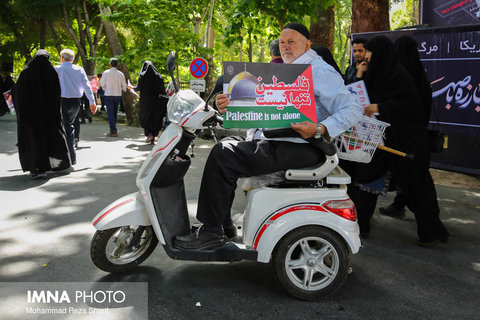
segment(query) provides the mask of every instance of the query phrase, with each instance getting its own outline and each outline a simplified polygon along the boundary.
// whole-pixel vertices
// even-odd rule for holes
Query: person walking
[[[58,76],[49,60],[49,53],[45,50],[38,50],[31,61],[25,67],[12,89],[12,96],[16,111],[19,159],[23,172],[29,171],[32,179],[48,176],[47,171],[68,169],[71,165],[71,161],[64,130],[60,105],[61,93],[60,85]]]
[[[414,155],[414,159],[409,159],[393,155],[388,155],[385,161],[376,165],[373,161],[369,164],[370,178],[368,182],[373,182],[382,177],[381,164],[387,164],[387,168],[391,173],[395,186],[405,194],[408,208],[414,213],[417,223],[418,245],[424,247],[430,247],[436,243],[448,241],[449,234],[439,217],[439,209],[435,187],[429,169],[428,136],[424,121],[424,112],[422,106],[422,99],[414,81],[409,73],[400,63],[396,56],[392,42],[386,36],[377,36],[367,42],[365,59],[369,62],[365,80],[367,90],[372,103],[365,108],[365,114],[370,115],[378,112],[378,119],[392,124],[385,131],[385,145]],[[368,232],[370,227],[368,221],[373,213],[377,198],[372,196],[368,210],[357,209],[358,218],[361,232]],[[362,190],[363,194],[357,193],[351,197],[356,206],[359,200],[365,202],[366,192]]]
[[[102,77],[102,73],[98,73],[97,76],[97,92],[99,99],[100,97],[101,106],[100,111],[105,111],[104,93],[105,93],[104,89],[101,87],[100,82],[100,81]]]
[[[156,70],[151,61],[146,60],[142,66],[137,85],[133,89],[140,92],[139,109],[139,117],[140,125],[144,128],[145,136],[147,137],[145,142],[153,144],[163,125],[163,120],[166,114],[166,108],[168,100],[165,96],[165,87],[162,75]]]
[[[61,66],[54,66],[60,82],[61,92],[61,107],[66,136],[71,159],[73,165],[76,164],[75,131],[74,121],[80,110],[82,97],[84,93],[88,99],[91,111],[94,115],[96,111],[96,105],[92,89],[87,76],[83,68],[72,63],[75,57],[74,52],[70,49],[64,49],[60,52]]]
[[[418,46],[416,41],[409,36],[404,35],[397,39],[393,45],[399,61],[409,73],[415,82],[415,86],[419,92],[422,100],[421,109],[422,107],[423,123],[427,131],[432,109],[432,89],[426,73],[425,69],[420,60],[417,48]],[[397,193],[393,203],[386,207],[379,208],[380,213],[402,220],[406,220],[405,208],[407,200],[405,196],[401,191],[397,191]]]
[[[121,101],[122,95],[122,91],[126,91],[127,87],[125,77],[123,73],[117,69],[118,63],[118,58],[110,58],[110,69],[104,71],[100,80],[100,85],[105,91],[104,95],[105,103],[107,110],[108,119],[109,123],[110,131],[106,136],[113,137],[117,137],[118,133],[116,123],[117,114],[119,105]]]

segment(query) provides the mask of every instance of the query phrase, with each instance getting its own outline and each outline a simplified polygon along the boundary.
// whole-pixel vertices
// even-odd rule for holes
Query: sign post
[[[206,76],[206,75],[208,71],[208,64],[206,60],[202,58],[194,58],[190,65],[190,72],[193,77],[197,79],[200,79]],[[191,90],[195,91],[198,95],[201,92],[205,92],[205,80],[191,80],[190,84]]]

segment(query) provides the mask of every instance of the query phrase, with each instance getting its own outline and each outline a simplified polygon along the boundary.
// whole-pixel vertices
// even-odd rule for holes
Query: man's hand
[[[305,121],[303,122],[295,123],[291,123],[291,128],[295,131],[299,133],[303,139],[307,139],[314,136],[317,132],[317,124],[314,123],[309,121]],[[325,132],[325,127],[321,124],[320,123],[321,131],[322,136]]]
[[[365,109],[365,111],[364,111],[367,116],[369,116],[373,114],[378,114],[378,104],[369,104]]]
[[[230,99],[227,94],[218,94],[216,97],[216,104],[217,108],[220,113],[220,114],[224,114],[227,110],[226,107],[229,103],[230,105]]]
[[[366,61],[362,61],[361,63],[356,65],[357,70],[356,77],[358,78],[362,78],[364,74],[368,69],[368,62]]]
[[[91,106],[90,104],[90,109],[93,115],[94,114],[97,112],[97,108],[96,104],[92,104]]]

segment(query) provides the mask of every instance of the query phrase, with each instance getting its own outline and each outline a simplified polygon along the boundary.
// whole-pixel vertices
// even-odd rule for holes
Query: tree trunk
[[[264,63],[265,61],[265,41],[263,37],[260,40],[260,57],[259,59],[260,63]]]
[[[248,33],[249,41],[248,54],[248,58],[250,63],[253,62],[253,51],[252,36],[251,32]]]
[[[46,22],[48,23],[52,36],[54,43],[58,53],[62,50],[62,48],[60,44],[59,40],[53,25],[51,21]]]
[[[104,25],[104,30],[108,40],[108,43],[112,56],[122,55],[124,51],[114,24],[113,24],[109,21],[104,19],[103,21]],[[109,15],[111,14],[111,10],[109,7],[105,7],[99,4],[99,8],[101,16]]]
[[[351,33],[369,32],[382,31],[386,31],[390,30],[389,19],[389,0],[352,0],[352,22]]]
[[[331,6],[326,9],[323,9],[317,6],[316,13],[316,17],[311,17],[310,26],[310,33],[311,37],[312,47],[317,46],[323,46],[327,48],[333,53],[334,42],[334,38],[335,18],[334,6]]]
[[[210,8],[208,15],[208,22],[206,35],[207,39],[207,47],[213,50],[214,46],[214,31],[212,23],[214,8],[215,0],[211,0]],[[209,93],[214,87],[214,71],[215,67],[214,64],[213,55],[209,54],[207,58],[208,67],[208,71],[205,78],[206,84],[206,92],[204,93]]]
[[[40,28],[40,48],[43,49],[45,48],[46,29],[46,27],[45,18],[44,20],[43,18],[39,20]]]

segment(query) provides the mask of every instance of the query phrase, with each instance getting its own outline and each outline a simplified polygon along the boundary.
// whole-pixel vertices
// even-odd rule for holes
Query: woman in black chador
[[[158,72],[150,61],[145,61],[142,66],[137,85],[134,89],[140,92],[139,107],[139,120],[140,124],[144,129],[147,143],[154,143],[155,138],[159,133],[163,125],[163,119],[166,114],[166,107],[168,99],[159,95],[165,95],[165,90],[164,81],[160,73]]]
[[[394,44],[394,49],[398,60],[411,76],[415,83],[415,86],[419,92],[422,101],[421,105],[424,125],[427,130],[428,128],[432,107],[432,89],[425,69],[420,60],[416,41],[409,36],[405,35],[397,39]],[[405,212],[406,199],[404,194],[397,192],[394,202],[386,208],[380,208],[381,213],[395,218],[406,219]]]
[[[389,154],[383,153],[386,158],[387,168],[391,173],[395,186],[405,194],[408,208],[414,213],[417,224],[417,233],[419,237],[417,244],[428,247],[440,241],[447,241],[449,235],[439,217],[439,209],[435,187],[429,169],[428,135],[425,125],[425,118],[422,106],[422,100],[414,81],[406,70],[400,63],[395,54],[392,42],[386,36],[377,36],[369,41],[365,46],[367,50],[366,58],[369,63],[367,72],[365,76],[365,82],[371,103],[366,109],[366,114],[379,113],[378,119],[392,124],[386,130],[385,145],[414,155],[413,160]],[[361,174],[364,181],[371,182],[379,178],[383,173],[378,169],[382,167],[377,164],[366,165],[360,173],[357,169],[357,174]],[[359,212],[359,224],[369,227],[368,220],[371,216],[377,199],[375,195],[368,207],[373,210],[365,212]],[[356,194],[354,201],[362,197]],[[377,151],[376,154],[380,155],[383,151]],[[367,174],[371,174],[370,179]]]
[[[46,175],[46,171],[53,170],[60,170],[69,168],[71,164],[61,116],[60,103],[60,86],[57,74],[50,62],[48,52],[44,50],[38,50],[33,58],[21,73],[13,89],[13,100],[17,115],[17,124],[18,144],[20,161],[23,171],[30,171],[32,179]]]

